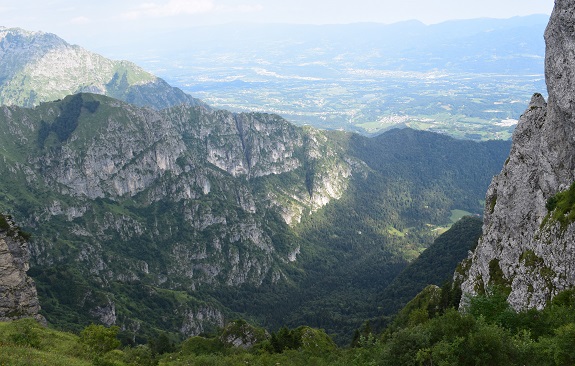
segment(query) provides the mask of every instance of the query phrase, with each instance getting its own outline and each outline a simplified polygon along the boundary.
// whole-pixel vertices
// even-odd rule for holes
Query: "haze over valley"
[[[277,25],[235,24],[193,28],[185,31],[165,33],[127,50],[102,47],[101,51],[114,57],[131,59],[189,93],[215,107],[238,111],[255,111],[276,113],[299,125],[309,124],[320,128],[348,130],[371,135],[396,127],[408,126],[412,128],[446,133],[455,137],[479,140],[492,139],[509,139],[518,119],[534,90],[545,90],[543,70],[544,48],[542,34],[549,16],[541,15],[508,19],[482,19],[447,22],[429,26],[415,21],[386,25],[374,24],[324,25]]]

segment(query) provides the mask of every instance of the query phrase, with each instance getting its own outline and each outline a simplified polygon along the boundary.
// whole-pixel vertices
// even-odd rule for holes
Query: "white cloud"
[[[146,17],[166,17],[180,15],[192,15],[210,12],[215,10],[216,7],[213,0],[170,0],[163,3],[143,3],[138,8],[124,14],[126,18],[135,19]]]

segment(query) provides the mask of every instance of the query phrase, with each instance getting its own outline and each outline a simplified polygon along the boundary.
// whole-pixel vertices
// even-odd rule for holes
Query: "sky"
[[[535,14],[550,14],[554,4],[553,0],[375,0],[94,0],[90,1],[76,0],[0,0],[0,26],[17,27],[54,33],[71,43],[94,49],[104,42],[111,42],[120,45],[139,40],[147,34],[191,28],[197,26],[231,23],[275,23],[342,24],[362,22],[392,23],[414,19],[430,24],[456,19],[485,18],[507,18]]]

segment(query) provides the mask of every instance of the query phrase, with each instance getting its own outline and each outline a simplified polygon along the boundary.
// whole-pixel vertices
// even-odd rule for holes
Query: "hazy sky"
[[[535,14],[550,14],[553,6],[553,0],[371,0],[90,0],[0,0],[0,26],[19,27],[30,30],[40,30],[55,33],[71,43],[76,43],[88,48],[97,38],[105,37],[116,43],[127,43],[149,32],[161,32],[166,30],[212,24],[240,22],[302,23],[317,24],[368,22],[392,23],[404,20],[416,19],[429,24],[447,20],[486,17],[499,18]]]

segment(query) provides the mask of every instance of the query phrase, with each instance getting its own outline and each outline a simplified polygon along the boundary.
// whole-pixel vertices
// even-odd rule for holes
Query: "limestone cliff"
[[[498,286],[509,291],[508,301],[516,309],[541,308],[560,291],[575,285],[575,226],[571,217],[573,189],[569,189],[575,180],[575,27],[575,0],[557,0],[548,26],[545,33],[546,47],[546,79],[549,96],[547,104],[540,94],[535,94],[514,133],[511,153],[500,174],[494,178],[488,190],[484,215],[483,234],[475,251],[462,265],[458,274],[463,281],[462,288],[464,294],[473,295],[486,291],[492,286]]]
[[[317,139],[327,140],[320,131],[297,128],[277,116],[265,114],[238,114],[201,107],[180,106],[160,111],[138,107],[93,94],[78,94],[53,104],[46,104],[33,110],[24,109],[17,128],[23,136],[40,133],[39,149],[26,157],[27,163],[14,163],[14,173],[25,175],[30,184],[44,186],[59,193],[62,197],[48,201],[43,214],[36,214],[33,219],[38,225],[51,225],[52,218],[60,217],[85,223],[78,226],[76,259],[85,262],[93,273],[109,280],[137,280],[148,274],[167,273],[174,282],[181,284],[183,279],[192,288],[202,283],[259,284],[266,279],[276,280],[282,276],[274,263],[293,261],[298,251],[297,242],[281,249],[274,245],[270,230],[262,225],[260,217],[267,211],[279,207],[290,219],[321,207],[342,194],[351,178],[352,170],[362,170],[361,164],[354,168],[343,158],[341,149],[317,144]],[[164,259],[172,265],[159,268],[145,255],[136,260],[130,255],[103,260],[102,244],[119,235],[122,241],[133,241],[134,246],[141,248],[141,242],[167,240],[171,242]],[[160,216],[152,225],[142,219],[148,215],[109,211],[94,203],[97,198],[119,203],[130,200],[138,206],[169,205],[178,210]],[[52,242],[40,239],[35,244],[34,251],[36,263],[47,264],[54,260]],[[192,241],[181,241],[182,229],[205,234]],[[255,194],[246,182],[257,180],[269,188]],[[292,174],[280,185],[267,184],[267,180],[283,174]],[[40,125],[23,126],[20,121],[43,118]],[[0,116],[0,120],[10,121],[11,109],[5,107]],[[61,131],[68,125],[77,126],[68,135]]]
[[[290,263],[297,262],[301,243],[289,231],[289,225],[342,195],[352,178],[352,173],[368,169],[359,160],[346,155],[341,146],[330,144],[324,132],[294,126],[276,115],[256,113],[236,114],[200,106],[181,105],[159,111],[140,107],[97,94],[77,94],[32,109],[13,106],[0,107],[0,174],[2,182],[0,207],[21,212],[20,216],[36,235],[31,248],[36,274],[60,287],[67,286],[62,303],[79,309],[105,325],[117,324],[136,329],[141,325],[122,316],[117,297],[108,292],[111,286],[137,286],[138,290],[164,297],[172,294],[153,289],[159,287],[193,292],[208,287],[272,284],[289,280],[285,272]],[[187,335],[198,334],[210,326],[221,326],[226,315],[214,301],[199,303],[191,295],[173,301],[173,314],[181,332]],[[79,267],[79,271],[66,272],[68,267]],[[106,290],[90,288],[94,282]],[[76,277],[72,280],[62,272]]]
[[[13,320],[25,317],[35,317],[40,320],[43,319],[38,313],[40,309],[36,288],[34,282],[26,273],[29,268],[29,263],[30,255],[26,238],[26,234],[22,233],[14,224],[9,217],[0,214],[0,321]]]

